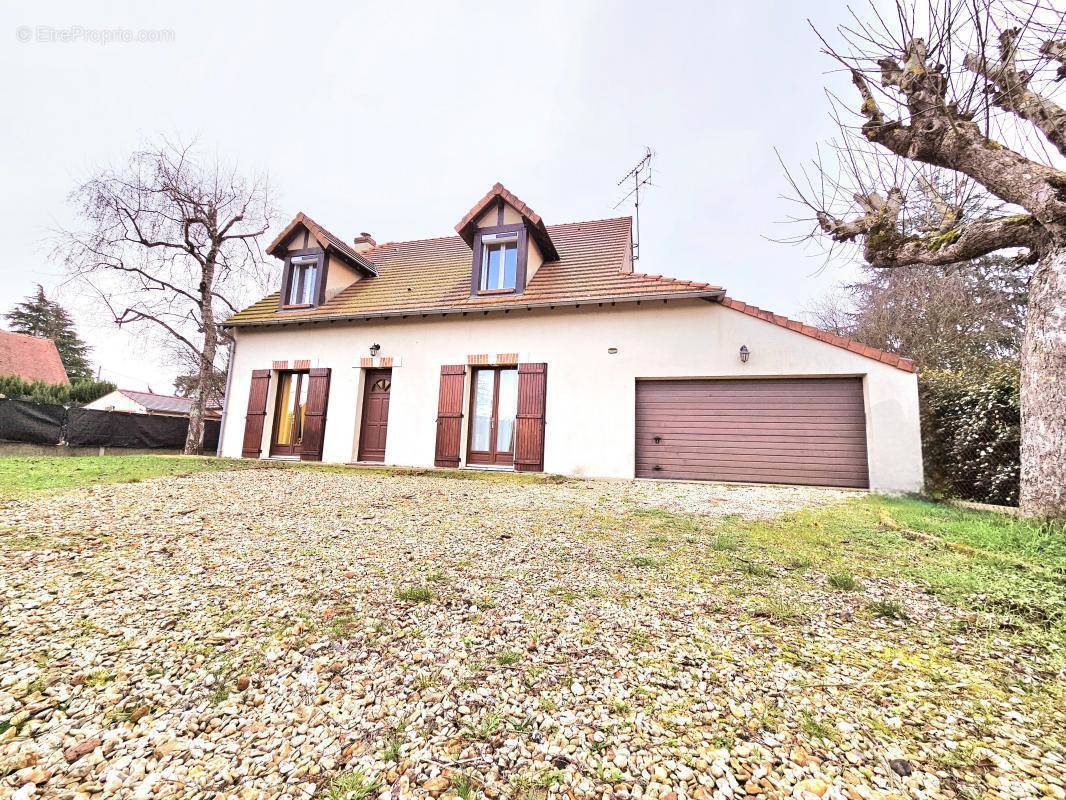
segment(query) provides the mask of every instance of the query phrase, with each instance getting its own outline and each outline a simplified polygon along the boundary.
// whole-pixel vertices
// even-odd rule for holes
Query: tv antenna
[[[639,213],[641,188],[645,186],[655,186],[651,181],[652,170],[651,165],[654,153],[650,147],[645,147],[645,153],[643,157],[622,179],[618,181],[617,186],[628,185],[632,180],[632,187],[628,192],[613,208],[616,209],[632,197],[634,206],[634,215],[635,225],[633,247],[633,261],[639,260],[640,235],[640,218]]]

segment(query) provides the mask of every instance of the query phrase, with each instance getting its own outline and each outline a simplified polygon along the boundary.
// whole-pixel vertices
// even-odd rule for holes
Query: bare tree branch
[[[998,64],[992,64],[984,57],[978,54],[967,55],[964,61],[966,67],[989,81],[989,91],[994,105],[1018,116],[1036,126],[1056,148],[1060,154],[1066,156],[1066,111],[1056,103],[1030,89],[1031,72],[1017,69],[1016,60],[1020,29],[1011,27],[999,35],[999,48],[1000,58]],[[1048,55],[1059,52],[1059,58],[1066,57],[1066,42],[1045,42],[1040,50]],[[1059,70],[1060,76],[1066,73],[1066,62]]]
[[[198,158],[191,145],[165,143],[133,155],[123,170],[103,170],[72,193],[86,227],[80,230],[61,232],[57,249],[71,274],[101,298],[117,326],[145,325],[162,333],[163,340],[176,343],[194,359],[206,388],[217,380],[220,347],[231,339],[218,323],[261,291],[266,268],[258,240],[270,226],[272,210],[266,179],[249,179],[215,161]],[[195,392],[186,451],[198,451],[202,446],[204,394]]]
[[[1054,94],[1066,75],[1066,19],[1057,0],[895,0],[895,21],[872,5],[867,19],[852,11],[852,21],[836,29],[843,43],[835,46],[819,33],[824,52],[846,69],[861,101],[853,105],[827,90],[841,135],[828,148],[835,161],[826,163],[820,150],[814,166],[817,178],[785,172],[797,201],[811,210],[809,233],[791,240],[806,243],[823,236],[829,255],[854,245],[873,268],[941,267],[1002,251],[1007,259],[1035,265],[1029,285],[1024,342],[1021,349],[1023,429],[1021,506],[1026,513],[1066,518],[1066,487],[1060,477],[1066,469],[1066,161],[1066,112]]]

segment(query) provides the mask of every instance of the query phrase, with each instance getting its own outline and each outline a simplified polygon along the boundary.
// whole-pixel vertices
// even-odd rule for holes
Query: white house
[[[189,398],[123,389],[117,389],[86,405],[85,409],[105,411],[115,411],[139,414],[150,414],[168,416],[187,417],[191,412],[193,400]],[[206,416],[218,418],[217,408],[209,408]]]
[[[674,478],[866,487],[882,491],[918,491],[923,483],[916,374],[912,362],[730,299],[722,287],[634,272],[630,218],[549,225],[499,183],[456,225],[458,236],[378,245],[365,233],[349,244],[299,213],[267,250],[285,263],[281,289],[227,320],[235,338],[220,449],[227,456],[543,471],[578,476]]]

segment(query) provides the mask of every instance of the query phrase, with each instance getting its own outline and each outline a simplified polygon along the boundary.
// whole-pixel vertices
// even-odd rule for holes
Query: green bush
[[[49,384],[42,381],[28,382],[16,376],[6,375],[0,377],[0,395],[8,398],[25,400],[46,404],[81,406],[91,402],[115,390],[116,386],[111,382],[88,379],[77,379],[69,384]]]
[[[944,370],[924,370],[919,374],[923,447],[927,488],[931,493],[995,504],[1016,505],[1018,501],[1020,465],[1020,412],[1019,373],[1015,366],[999,365],[979,372]]]

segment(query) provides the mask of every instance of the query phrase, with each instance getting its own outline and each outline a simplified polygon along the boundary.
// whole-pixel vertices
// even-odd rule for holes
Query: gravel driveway
[[[730,549],[727,515],[765,517],[813,505],[843,503],[852,493],[810,489],[582,481],[555,483],[300,470],[257,470],[194,475],[91,489],[8,504],[0,565],[0,796],[77,798],[534,797],[609,798],[870,798],[955,796],[943,773],[951,728],[979,713],[995,721],[1002,748],[988,756],[989,791],[1012,797],[1063,796],[1062,756],[1047,748],[1023,698],[1010,697],[975,656],[966,688],[937,686],[915,654],[959,616],[913,585],[872,581],[864,598],[826,591],[815,566],[794,563],[779,581],[738,560],[725,574],[719,565]],[[691,515],[677,531],[649,538],[647,524],[664,511],[718,516],[713,542]],[[866,618],[855,611],[880,591],[907,602],[909,622]],[[962,650],[980,635],[960,627],[950,635]],[[900,678],[887,679],[866,661],[873,656]]]

